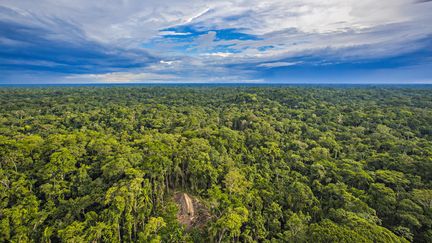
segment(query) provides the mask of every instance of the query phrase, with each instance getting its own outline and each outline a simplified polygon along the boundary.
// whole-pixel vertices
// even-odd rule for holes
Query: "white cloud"
[[[284,67],[297,65],[303,63],[301,62],[272,62],[268,63],[264,63],[257,65],[260,67],[272,68],[277,67]]]
[[[98,74],[83,74],[71,75],[64,77],[63,82],[68,83],[72,82],[73,83],[174,83],[178,82],[191,83],[206,83],[210,82],[217,83],[240,83],[263,82],[263,79],[259,79],[249,78],[241,74],[237,75],[227,74],[229,75],[216,75],[210,76],[204,73],[196,73],[192,76],[182,75],[163,74],[151,73],[141,73],[119,72],[114,73]]]
[[[200,12],[196,15],[189,18],[187,20],[184,24],[186,24],[194,21],[199,19],[199,18],[207,13],[212,9],[210,8],[206,8],[206,9]]]
[[[102,43],[107,46],[142,49],[145,43],[155,41],[152,46],[145,48],[161,59],[142,70],[132,72],[119,72],[82,76],[78,77],[111,82],[134,82],[144,80],[170,80],[183,76],[191,79],[209,77],[218,72],[228,75],[230,79],[252,76],[249,72],[229,69],[223,66],[229,64],[256,64],[261,67],[271,68],[301,64],[296,61],[285,61],[303,55],[312,55],[323,52],[327,55],[335,54],[339,60],[350,60],[385,57],[410,51],[421,48],[415,41],[432,36],[432,2],[417,3],[413,0],[327,0],[323,1],[311,0],[189,0],[181,1],[175,0],[155,1],[147,0],[109,1],[67,0],[40,0],[36,1],[2,0],[0,6],[12,10],[1,15],[0,20],[15,21],[27,25],[49,27],[52,31],[50,38],[58,38],[73,41],[77,38],[87,38]],[[215,29],[236,28],[247,34],[258,36],[258,40],[218,40]],[[187,31],[163,31],[164,29],[186,24],[191,25],[207,33],[181,42],[164,39],[166,35],[186,36],[193,34]],[[220,45],[225,45],[236,51],[220,50],[213,50]],[[58,25],[58,19],[68,24],[68,28]],[[0,37],[0,43],[12,41]],[[130,56],[140,62],[141,56]],[[273,47],[263,50],[259,48],[266,46]]]
[[[145,82],[151,82],[166,81],[175,80],[177,77],[173,75],[164,74],[150,73],[142,73],[120,72],[112,72],[114,73],[96,74],[83,74],[67,76],[66,79],[74,81],[83,81],[83,80],[91,82],[117,83],[124,83]]]
[[[160,62],[161,64],[172,65],[180,61],[169,61],[161,60]]]
[[[206,56],[217,57],[221,57],[224,58],[229,57],[233,55],[233,53],[225,52],[216,52],[214,53],[205,53],[201,55]]]
[[[183,32],[167,31],[160,31],[159,34],[161,36],[169,35],[176,36],[180,36],[189,35],[192,33],[188,32]]]
[[[36,20],[46,19],[47,17],[58,18],[74,23],[82,28],[87,35],[104,42],[121,42],[127,40],[137,44],[157,36],[160,29],[187,23],[198,23],[202,26],[221,28],[241,28],[251,34],[262,35],[290,29],[294,29],[306,33],[329,33],[344,32],[348,30],[361,31],[365,29],[395,23],[420,21],[427,25],[426,20],[432,20],[430,13],[432,3],[420,3],[414,4],[414,0],[385,0],[381,1],[371,0],[358,1],[354,0],[328,0],[324,1],[308,0],[268,0],[200,1],[196,0],[180,1],[169,0],[165,1],[144,1],[140,0],[118,1],[107,1],[103,2],[82,0],[71,1],[59,0],[20,1],[14,0],[3,0],[0,5],[13,9],[22,15],[21,17],[31,16]],[[422,28],[430,33],[432,27],[424,26],[417,27]]]

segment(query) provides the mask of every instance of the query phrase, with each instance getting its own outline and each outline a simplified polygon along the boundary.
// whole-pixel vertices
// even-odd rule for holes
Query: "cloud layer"
[[[431,64],[432,32],[432,1],[400,0],[366,1],[344,0],[315,1],[311,0],[287,0],[179,1],[146,1],[130,0],[126,1],[42,0],[37,1],[3,0],[0,4],[0,82],[228,82],[263,82],[326,81],[337,80],[337,73],[356,74],[373,81],[383,81],[381,73],[390,72],[401,73],[392,80],[398,82],[432,82]]]

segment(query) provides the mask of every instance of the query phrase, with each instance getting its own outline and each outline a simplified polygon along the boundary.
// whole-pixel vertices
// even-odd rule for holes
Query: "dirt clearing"
[[[210,215],[207,208],[195,198],[186,193],[182,192],[174,193],[174,200],[178,205],[180,210],[177,216],[178,221],[188,229],[199,227],[203,227],[210,218]]]

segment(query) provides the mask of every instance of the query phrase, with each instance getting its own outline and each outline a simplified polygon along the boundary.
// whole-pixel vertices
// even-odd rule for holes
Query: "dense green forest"
[[[343,88],[319,87],[139,87],[82,87],[0,88],[0,242],[411,242],[432,242],[432,89],[369,87]],[[175,193],[188,194],[200,208],[193,223],[187,227],[179,221],[180,206]]]

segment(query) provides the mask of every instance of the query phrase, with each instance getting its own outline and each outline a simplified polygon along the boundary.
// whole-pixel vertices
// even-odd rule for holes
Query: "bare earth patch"
[[[177,216],[178,221],[188,229],[199,227],[200,228],[204,226],[210,218],[210,215],[208,210],[198,199],[193,197],[186,193],[182,192],[178,192],[174,194],[174,200],[178,205],[180,210]]]

